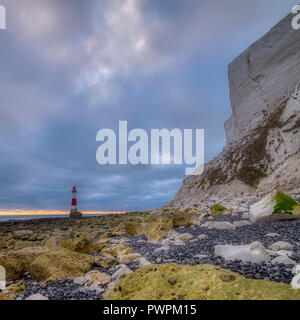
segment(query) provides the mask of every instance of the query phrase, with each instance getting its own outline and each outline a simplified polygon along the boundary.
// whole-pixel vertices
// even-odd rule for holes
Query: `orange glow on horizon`
[[[13,216],[20,215],[18,216],[33,215],[69,215],[69,211],[57,211],[37,210],[11,210],[3,211],[5,210],[1,211],[0,212],[0,216]],[[82,214],[85,215],[105,214],[122,214],[127,213],[124,211],[119,211],[121,212],[115,211],[82,211]]]

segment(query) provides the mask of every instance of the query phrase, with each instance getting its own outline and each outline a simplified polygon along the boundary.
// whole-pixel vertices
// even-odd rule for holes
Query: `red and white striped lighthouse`
[[[82,216],[81,211],[80,213],[77,209],[77,190],[75,186],[73,186],[72,193],[72,199],[71,204],[70,217],[73,218],[81,218]]]
[[[77,211],[77,191],[75,185],[72,190],[72,198],[71,207],[71,211]]]

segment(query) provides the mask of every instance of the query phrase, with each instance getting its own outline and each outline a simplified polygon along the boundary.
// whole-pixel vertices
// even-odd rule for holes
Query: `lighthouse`
[[[75,186],[73,186],[72,193],[71,209],[70,212],[70,218],[79,219],[77,218],[82,218],[82,214],[77,209],[77,190]]]

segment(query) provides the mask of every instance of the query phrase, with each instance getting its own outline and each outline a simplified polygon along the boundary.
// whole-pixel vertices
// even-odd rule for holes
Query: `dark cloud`
[[[225,144],[223,123],[231,115],[227,77],[227,65],[236,56],[290,11],[295,1],[263,1],[256,0],[249,2],[234,0],[223,1],[135,0],[2,0],[1,4],[6,5],[8,30],[0,32],[0,135],[0,209],[14,208],[37,209],[68,209],[71,187],[75,183],[79,190],[79,201],[81,208],[88,210],[128,210],[158,207],[172,199],[183,181],[185,166],[99,166],[95,160],[98,144],[95,139],[97,131],[102,128],[117,128],[119,120],[127,120],[129,129],[142,128],[148,131],[152,128],[205,128],[205,157],[207,161],[220,152]]]

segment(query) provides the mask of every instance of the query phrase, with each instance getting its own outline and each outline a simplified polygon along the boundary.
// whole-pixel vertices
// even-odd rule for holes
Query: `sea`
[[[68,218],[69,215],[67,214],[65,215],[0,215],[0,222],[12,220],[27,220],[36,219],[55,218]],[[83,214],[83,217],[89,217],[102,216],[106,214],[86,214],[88,215]]]

